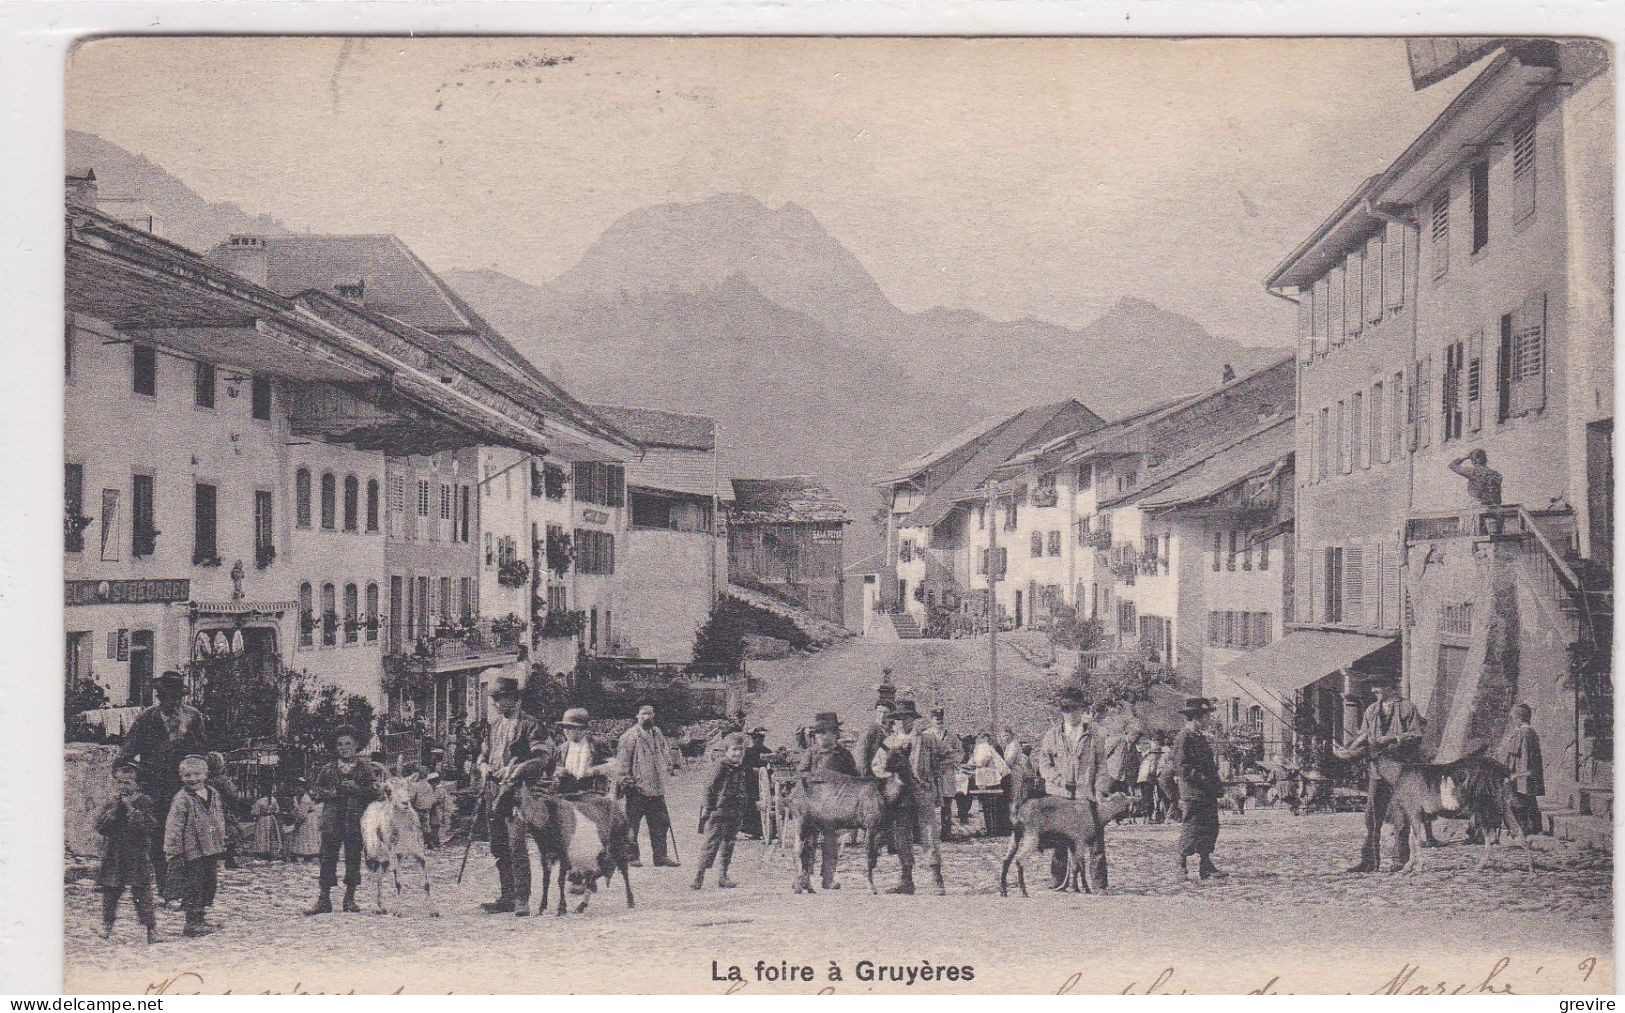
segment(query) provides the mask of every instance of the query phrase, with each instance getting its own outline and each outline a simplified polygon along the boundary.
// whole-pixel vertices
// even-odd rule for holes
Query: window
[[[1536,191],[1536,167],[1535,124],[1532,119],[1514,129],[1512,141],[1513,169],[1513,215],[1515,223],[1524,220],[1534,211]]]
[[[272,401],[272,387],[270,378],[256,376],[251,379],[251,414],[254,419],[267,421],[271,419]]]
[[[1364,397],[1363,392],[1357,391],[1352,395],[1350,414],[1350,461],[1351,469],[1358,467],[1369,467],[1370,461],[1363,454],[1367,442],[1365,436],[1367,425],[1365,415]]]
[[[1386,420],[1384,399],[1384,383],[1379,381],[1372,384],[1369,410],[1370,420],[1369,445],[1368,451],[1369,463],[1385,462],[1389,461],[1388,446],[1385,430]]]
[[[343,526],[346,531],[357,531],[359,526],[359,479],[353,475],[347,475],[344,480],[343,495]]]
[[[1488,161],[1481,161],[1471,166],[1469,180],[1469,191],[1472,231],[1471,252],[1476,253],[1488,244],[1490,231],[1489,166]]]
[[[304,582],[300,585],[299,594],[300,615],[299,622],[299,640],[300,646],[308,648],[314,645],[313,634],[319,617],[314,614],[313,588],[311,582]]]
[[[344,641],[346,645],[358,643],[359,639],[359,616],[358,593],[357,584],[350,583],[345,586],[344,593]]]
[[[100,526],[101,530],[101,549],[100,558],[104,561],[116,561],[120,559],[121,537],[119,506],[121,489],[102,489]]]
[[[1404,374],[1401,370],[1393,375],[1389,390],[1389,397],[1391,408],[1390,442],[1391,446],[1390,459],[1397,459],[1403,455],[1404,451],[1403,439],[1406,426],[1404,387]]]
[[[467,484],[460,486],[461,506],[460,531],[459,542],[468,543],[471,539],[471,525],[472,497],[470,488]]]
[[[198,407],[215,408],[217,377],[215,365],[199,361],[194,363],[195,369],[195,403]]]
[[[1043,556],[1043,534],[1038,531],[1033,531],[1030,536],[1030,556],[1033,558],[1039,558]]]
[[[1368,240],[1365,253],[1363,287],[1365,314],[1368,321],[1372,323],[1380,323],[1384,313],[1383,285],[1384,279],[1384,258],[1385,236],[1380,233]]]
[[[295,483],[296,513],[296,526],[308,529],[311,525],[311,472],[307,469],[302,467],[296,470]]]
[[[1006,531],[1015,531],[1018,525],[1018,504],[1012,499],[1005,501],[1005,518],[1003,528]]]
[[[456,605],[452,597],[452,582],[450,577],[440,577],[438,584],[439,599],[437,603],[439,616],[442,622],[449,622],[454,618]]]
[[[1447,190],[1434,197],[1430,226],[1434,279],[1441,277],[1448,271],[1449,261],[1449,234],[1450,230],[1449,201],[1449,194]]]
[[[984,530],[986,525],[986,508],[985,504],[979,504],[976,509],[976,522],[977,530]]]
[[[459,583],[459,614],[465,620],[471,618],[474,613],[474,605],[473,582],[472,578],[460,578]]]
[[[1414,390],[1417,407],[1416,417],[1417,433],[1417,445],[1424,447],[1430,444],[1431,433],[1431,408],[1430,403],[1431,381],[1431,355],[1423,358],[1417,366],[1417,375]]]
[[[1049,531],[1047,538],[1047,554],[1050,556],[1061,556],[1061,533],[1059,529]]]
[[[430,579],[426,576],[418,576],[416,580],[416,603],[417,627],[421,636],[429,636],[432,632],[429,627],[430,603]]]
[[[1228,552],[1226,562],[1226,571],[1236,571],[1236,566],[1238,554],[1238,549],[1237,532],[1231,529],[1228,533]]]
[[[1329,408],[1324,407],[1320,409],[1319,425],[1314,457],[1318,468],[1318,477],[1321,481],[1328,477]]]
[[[1328,276],[1330,302],[1327,313],[1329,329],[1327,335],[1329,345],[1341,345],[1346,332],[1345,299],[1346,292],[1345,271],[1341,266],[1333,269]]]
[[[1138,636],[1137,610],[1134,602],[1130,601],[1126,602],[1120,601],[1118,605],[1118,627],[1120,636],[1133,637]]]
[[[1257,549],[1258,569],[1261,571],[1269,571],[1270,554],[1269,543],[1268,539],[1261,539],[1257,541]],[[1252,543],[1251,537],[1248,543]]]
[[[1297,302],[1297,327],[1300,361],[1309,361],[1314,355],[1314,326],[1315,318],[1314,293],[1312,288],[1305,287],[1298,289]]]
[[[1447,345],[1442,380],[1441,406],[1442,412],[1442,442],[1448,442],[1462,437],[1464,414],[1462,378],[1465,371],[1465,349],[1462,342],[1456,341]]]
[[[1331,298],[1329,277],[1324,277],[1316,282],[1313,290],[1314,306],[1314,353],[1324,354],[1330,334],[1332,323],[1329,315]]]
[[[1348,254],[1344,268],[1345,295],[1343,303],[1345,316],[1343,330],[1346,335],[1351,337],[1359,334],[1362,328],[1364,312],[1363,307],[1363,279],[1365,268],[1365,255],[1363,249]]]
[[[624,470],[623,466],[594,462],[578,462],[573,465],[576,485],[576,497],[579,501],[617,508],[624,504]]]
[[[327,646],[335,646],[337,642],[337,628],[339,623],[338,618],[335,585],[331,583],[325,583],[322,588],[322,615],[321,619],[322,637],[322,645]]]
[[[1216,530],[1213,533],[1212,568],[1213,572],[1220,572],[1222,566],[1223,544],[1223,532]]]
[[[1474,433],[1480,430],[1482,423],[1482,364],[1484,337],[1483,329],[1478,329],[1471,338],[1467,351],[1466,384],[1466,423]]]
[[[256,561],[262,568],[270,563],[274,550],[273,509],[273,495],[270,491],[258,490],[254,494],[254,522]]]
[[[1348,473],[1347,441],[1346,437],[1348,428],[1347,421],[1347,406],[1345,401],[1339,400],[1337,404],[1334,420],[1334,433],[1337,470],[1339,474]]]
[[[75,463],[66,463],[64,471],[65,551],[72,553],[81,552],[84,546],[83,529],[81,522],[83,518],[83,465]]]
[[[584,574],[614,574],[614,536],[607,532],[582,529],[576,529],[574,540],[577,555],[575,561],[576,572]]]
[[[1077,466],[1077,487],[1078,491],[1089,491],[1092,487],[1093,472],[1092,465],[1088,463],[1084,463]]]
[[[1501,320],[1501,384],[1499,414],[1501,421],[1543,410],[1545,401],[1545,294],[1537,293],[1527,298],[1515,312],[1504,315]]]
[[[1137,481],[1138,475],[1137,464],[1130,463],[1124,465],[1116,477],[1117,490],[1122,493],[1133,488]]]
[[[369,583],[366,588],[365,597],[365,615],[366,639],[369,643],[377,641],[380,622],[379,613],[379,586],[375,583]]]
[[[132,477],[132,557],[150,556],[155,550],[155,541],[159,532],[155,525],[155,480],[152,474],[137,474]]]
[[[379,482],[375,479],[369,479],[366,488],[366,532],[376,532],[379,528]]]
[[[1398,309],[1404,306],[1405,268],[1404,264],[1408,237],[1405,227],[1397,223],[1389,223],[1387,227],[1387,237],[1384,247],[1385,292],[1389,308]]]
[[[430,483],[426,480],[418,480],[418,516],[426,518],[430,516]]]
[[[320,481],[320,520],[322,528],[331,530],[336,528],[336,478],[332,472],[323,472]]]
[[[1330,623],[1343,623],[1343,549],[1339,547],[1328,547],[1324,549],[1323,586],[1323,596],[1324,606],[1323,621]]]
[[[157,366],[156,349],[149,345],[133,344],[132,388],[134,393],[149,396],[156,396],[156,376]]]

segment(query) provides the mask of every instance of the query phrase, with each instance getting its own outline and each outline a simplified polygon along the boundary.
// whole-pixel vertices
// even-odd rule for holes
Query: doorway
[[[132,706],[148,706],[153,702],[152,695],[154,668],[154,635],[152,630],[132,630],[130,634],[129,651],[129,687],[127,705]]]
[[[1017,589],[1014,593],[1014,624],[1016,628],[1021,628],[1024,624],[1023,619],[1024,615],[1023,606],[1023,592]]]

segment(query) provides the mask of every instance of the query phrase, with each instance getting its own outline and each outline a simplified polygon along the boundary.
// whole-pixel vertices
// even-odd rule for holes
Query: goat
[[[1025,866],[1047,843],[1065,849],[1068,863],[1066,882],[1073,890],[1092,893],[1103,885],[1092,882],[1092,871],[1088,862],[1080,862],[1078,854],[1103,836],[1105,824],[1131,809],[1132,797],[1126,794],[1110,794],[1091,807],[1089,801],[1047,796],[1030,799],[1019,807],[1012,821],[1012,840],[1001,870],[999,887],[1001,896],[1008,896],[1008,873],[1013,862],[1017,867],[1017,883],[1023,897],[1028,896],[1025,884]]]
[[[1399,872],[1415,872],[1419,867],[1426,821],[1439,817],[1471,820],[1483,835],[1483,850],[1475,871],[1482,871],[1489,861],[1492,832],[1503,828],[1524,846],[1526,871],[1534,872],[1533,846],[1513,807],[1507,767],[1476,754],[1447,764],[1401,763],[1389,760],[1378,761],[1379,770],[1394,786],[1392,809],[1401,817],[1396,823],[1396,832],[1409,835],[1410,856]],[[1459,786],[1456,806],[1447,806],[1440,784],[1446,776]]]
[[[890,824],[894,808],[902,790],[902,782],[895,776],[879,781],[826,770],[802,774],[793,785],[788,802],[789,815],[798,821],[799,865],[794,893],[813,893],[810,880],[815,856],[822,836],[841,830],[863,830],[866,838],[866,874],[871,893],[877,893],[874,877],[881,837]]]
[[[543,879],[541,910],[547,907],[554,863],[558,865],[558,917],[567,914],[567,893],[579,898],[576,913],[584,912],[600,877],[609,882],[617,870],[622,876],[628,909],[636,905],[629,877],[631,843],[624,811],[606,797],[592,792],[565,798],[528,787],[521,789],[516,816],[539,850]]]
[[[426,847],[419,815],[413,805],[413,787],[407,780],[392,777],[385,782],[383,799],[370,803],[362,815],[361,832],[365,864],[375,883],[375,914],[386,914],[383,898],[383,876],[386,868],[393,874],[396,897],[394,913],[397,917],[404,916],[400,870],[403,863],[415,864],[422,878],[426,909],[430,917],[439,917],[431,896],[431,881],[427,870]]]

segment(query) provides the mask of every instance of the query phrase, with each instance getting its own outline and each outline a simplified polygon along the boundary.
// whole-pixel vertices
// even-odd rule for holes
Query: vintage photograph
[[[1582,38],[235,37],[203,35],[82,40],[67,59],[63,199],[64,983],[75,993],[1612,993],[1614,986],[1612,628],[1615,77],[1610,43]]]

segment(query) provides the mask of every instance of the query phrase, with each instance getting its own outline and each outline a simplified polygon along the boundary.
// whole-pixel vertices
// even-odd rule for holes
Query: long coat
[[[858,777],[858,769],[852,754],[843,746],[838,743],[826,749],[815,745],[808,750],[800,766],[801,772],[812,773],[827,771]]]
[[[311,792],[312,798],[322,804],[320,830],[322,836],[343,836],[346,826],[359,827],[361,817],[368,805],[382,796],[373,764],[357,757],[348,773],[342,769],[339,761],[335,760],[323,765],[316,778]]]
[[[522,763],[527,760],[548,757],[552,751],[552,741],[542,723],[531,715],[522,711],[516,711],[513,719],[515,726],[514,735],[505,747],[497,743],[496,738],[501,726],[501,719],[491,723],[479,756],[480,761],[495,769]]]
[[[166,858],[192,860],[223,855],[227,848],[225,802],[217,791],[206,786],[201,796],[186,787],[177,792],[169,811],[164,832],[164,849]]]
[[[1067,739],[1064,723],[1058,723],[1045,732],[1038,751],[1038,772],[1044,781],[1046,793],[1066,797],[1068,784],[1075,785],[1075,798],[1096,799],[1108,793],[1111,782],[1104,761],[1105,747],[1101,736],[1092,726],[1085,729],[1074,744]]]
[[[103,804],[95,823],[95,830],[106,839],[97,882],[101,887],[150,886],[155,882],[151,854],[153,839],[160,832],[151,799],[139,793],[126,798],[116,796]]]
[[[616,756],[620,776],[630,782],[630,786],[646,796],[663,796],[670,751],[665,738],[657,726],[646,731],[635,724],[623,733],[618,742]]]
[[[904,795],[899,804],[901,808],[934,809],[940,805],[943,797],[940,790],[943,771],[953,769],[955,762],[942,740],[929,732],[905,736],[888,736],[877,750],[871,764],[871,774],[884,779],[889,773],[900,773],[904,786]]]
[[[1538,734],[1528,724],[1521,724],[1508,730],[1501,747],[1501,760],[1508,767],[1511,786],[1514,790],[1526,795],[1540,796],[1545,794],[1543,762]]]

